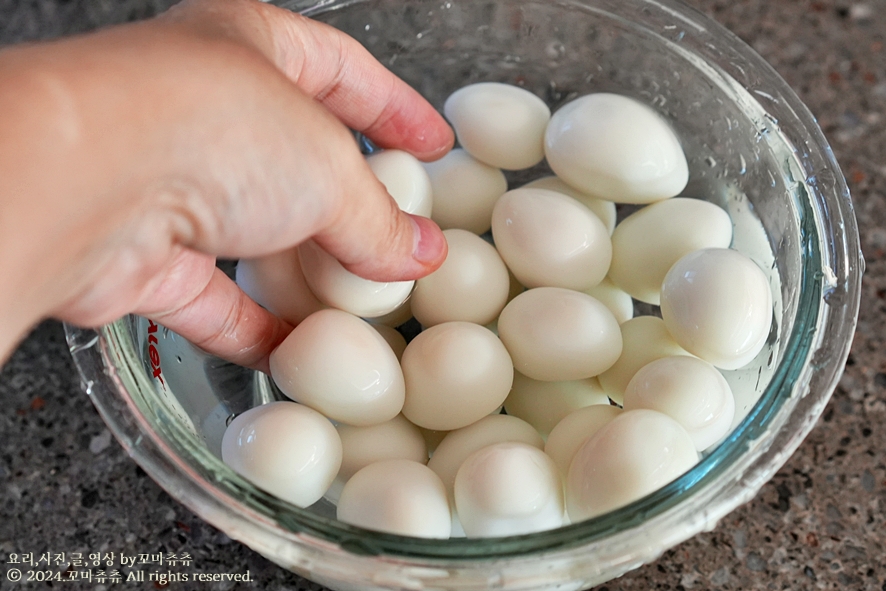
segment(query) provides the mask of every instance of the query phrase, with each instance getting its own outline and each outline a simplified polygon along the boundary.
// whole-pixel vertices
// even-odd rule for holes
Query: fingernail
[[[425,151],[422,160],[429,161],[435,161],[443,157],[453,148],[455,137],[452,127],[446,126],[438,126],[432,129],[430,134],[425,133],[424,141]]]
[[[414,237],[413,258],[424,265],[438,267],[445,258],[448,251],[446,240],[438,226],[430,219],[409,214],[414,227]]]

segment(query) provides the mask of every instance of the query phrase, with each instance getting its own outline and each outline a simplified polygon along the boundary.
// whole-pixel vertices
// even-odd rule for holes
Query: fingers
[[[290,325],[259,306],[219,269],[214,269],[208,281],[200,280],[193,284],[188,276],[181,273],[171,273],[156,294],[151,294],[142,309],[137,311],[177,333],[205,351],[234,363],[269,373],[268,356],[282,342],[292,329]],[[158,306],[171,302],[175,305],[170,309],[162,309]],[[193,298],[183,297],[184,294],[193,294]]]
[[[301,157],[293,156],[293,167],[296,159],[302,164],[308,163],[310,167],[302,176],[311,179],[312,186],[304,191],[321,191],[308,199],[326,204],[325,215],[303,234],[309,236],[353,273],[375,281],[398,281],[413,280],[428,275],[441,265],[447,254],[447,246],[440,228],[431,220],[404,213],[377,178],[340,122],[331,117],[313,132],[302,136]],[[321,111],[309,118],[318,123],[327,112],[313,102],[310,107]],[[293,127],[290,134],[294,138],[299,130]]]
[[[235,143],[222,151],[226,154],[238,153],[238,160],[232,166],[222,154],[212,168],[218,178],[235,177],[220,185],[244,187],[223,203],[225,215],[187,215],[184,224],[197,223],[201,229],[182,233],[193,241],[186,246],[228,257],[252,256],[276,252],[312,238],[351,271],[362,277],[378,281],[412,280],[427,275],[441,265],[447,253],[445,240],[439,227],[428,219],[413,217],[401,211],[382,183],[376,178],[347,129],[321,106],[292,89],[283,99],[253,110],[255,118],[246,117],[251,112],[241,108],[239,125],[228,125],[224,133]],[[268,183],[267,163],[275,163],[271,166],[279,177]],[[265,253],[252,251],[253,245],[265,247]],[[242,250],[228,250],[233,243]],[[277,146],[269,152],[266,146]]]
[[[331,27],[269,4],[247,0],[187,0],[168,13],[170,18],[192,21],[194,25],[218,35],[233,36],[257,49],[305,93],[320,102],[347,126],[363,133],[381,147],[403,149],[426,161],[436,160],[450,150],[454,142],[453,131],[438,112],[418,93],[383,66],[354,39]]]
[[[224,118],[224,127],[207,147],[194,145],[183,152],[209,158],[213,162],[191,164],[221,180],[216,185],[231,196],[224,202],[224,216],[193,215],[194,206],[186,220],[199,222],[201,230],[183,233],[192,241],[186,246],[228,257],[257,256],[286,249],[311,237],[352,272],[375,281],[413,280],[435,271],[446,256],[446,243],[438,226],[426,219],[418,220],[400,211],[382,183],[375,177],[346,126],[323,106],[274,70],[279,82],[272,84],[269,80],[239,83],[225,96],[231,100],[230,112],[237,115],[233,121]],[[262,94],[241,93],[240,88],[257,87],[263,81]],[[201,128],[201,136],[215,123],[209,122]],[[227,251],[233,243],[240,249]]]
[[[263,371],[269,371],[268,357],[273,350],[292,330],[292,326],[262,308],[242,292],[237,285],[216,267],[214,257],[186,249],[180,249],[170,254],[167,262],[154,271],[140,264],[135,267],[111,262],[105,269],[106,273],[91,277],[92,287],[54,311],[54,315],[66,321],[85,326],[95,326],[112,321],[125,313],[133,313],[148,317],[172,330],[207,352],[235,363]]]
[[[261,5],[269,13],[273,13],[271,32],[275,44],[277,65],[307,93],[318,100],[351,128],[362,132],[381,147],[403,149],[424,160],[436,160],[450,150],[455,140],[452,130],[435,109],[413,89],[385,68],[354,39],[333,28],[296,15],[277,15],[282,10],[270,5]],[[292,39],[300,39],[300,44],[293,43]]]
[[[445,260],[448,250],[444,236],[438,226],[429,219],[404,213],[398,210],[396,204],[378,201],[360,206],[343,208],[338,219],[313,237],[318,244],[342,263],[345,268],[359,276],[377,281],[403,281],[421,278],[436,270]]]
[[[192,164],[222,181],[215,184],[234,199],[226,199],[224,220],[211,220],[212,216],[188,216],[189,220],[211,219],[200,231],[186,232],[192,248],[228,257],[259,256],[288,248],[311,237],[357,275],[380,281],[411,280],[428,274],[440,265],[446,254],[445,240],[435,224],[403,214],[365,162],[346,126],[362,130],[383,146],[406,148],[425,158],[438,156],[452,145],[452,132],[436,111],[414,91],[378,63],[359,44],[335,30],[273,6],[247,0],[188,0],[168,14],[191,35],[194,28],[213,40],[234,38],[242,45],[254,47],[269,61],[281,84],[271,84],[269,79],[240,81],[232,92],[214,93],[229,98],[234,119],[227,117],[217,139],[182,151],[216,162]],[[203,125],[199,135],[206,136],[214,122]],[[263,88],[262,94],[250,94],[240,89]],[[213,75],[211,83],[218,87],[219,77]],[[235,69],[232,61],[226,65],[229,72]]]
[[[381,147],[403,149],[424,160],[436,160],[450,150],[454,142],[453,132],[436,110],[414,90],[385,68],[356,41],[333,28],[267,4],[260,4],[274,47],[274,62],[302,91],[318,100],[348,127],[362,132]],[[446,242],[438,226],[428,219],[411,216],[400,211],[392,198],[379,198],[384,191],[372,174],[363,169],[343,191],[345,198],[332,222],[314,236],[315,241],[357,275],[380,281],[411,280],[427,275],[441,265],[447,254]]]
[[[90,108],[80,114],[90,129],[121,129],[90,146],[82,159],[107,165],[103,169],[79,164],[76,169],[102,170],[105,177],[119,179],[119,194],[106,190],[107,179],[98,178],[84,194],[109,196],[110,203],[124,203],[123,196],[134,196],[132,208],[155,212],[149,220],[133,214],[136,225],[150,223],[147,242],[191,252],[173,263],[161,286],[144,298],[135,296],[125,309],[147,316],[186,337],[197,346],[236,363],[266,369],[268,355],[292,328],[251,301],[235,284],[200,258],[258,256],[286,249],[312,237],[355,274],[380,281],[415,279],[432,271],[446,258],[446,242],[435,223],[402,213],[366,163],[346,126],[361,130],[381,146],[403,148],[424,159],[441,155],[452,145],[452,132],[433,108],[345,36],[290,13],[249,0],[189,0],[169,18],[110,31],[69,43],[78,57],[71,60],[91,66],[78,70],[77,96]],[[132,243],[132,236],[110,223],[101,235],[107,244]]]

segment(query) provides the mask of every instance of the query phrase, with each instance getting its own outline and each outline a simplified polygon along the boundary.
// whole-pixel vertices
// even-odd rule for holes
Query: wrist
[[[0,139],[0,230],[0,364],[33,324],[52,314],[71,295],[69,288],[78,273],[78,262],[92,247],[102,230],[114,223],[113,208],[100,207],[107,196],[95,173],[117,181],[113,176],[119,167],[102,159],[102,152],[111,153],[90,130],[83,106],[83,82],[88,82],[88,77],[75,75],[78,67],[66,56],[61,43],[16,48],[0,51],[0,121],[4,130]]]
[[[0,274],[0,330],[0,368],[4,364],[18,343],[27,333],[29,329],[41,319],[42,314],[36,301],[35,285],[31,281],[28,269],[31,265],[29,258],[23,251],[23,245],[34,238],[22,234],[22,227],[18,222],[20,218],[7,201],[0,198]]]

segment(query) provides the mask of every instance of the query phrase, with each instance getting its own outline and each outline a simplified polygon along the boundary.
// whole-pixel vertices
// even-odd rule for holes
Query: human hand
[[[292,328],[254,303],[214,265],[216,257],[255,257],[292,247],[311,236],[355,273],[376,280],[409,280],[430,273],[445,259],[446,242],[433,222],[403,214],[370,171],[347,128],[361,131],[381,146],[404,149],[424,160],[437,159],[452,147],[453,132],[427,102],[373,59],[358,43],[333,29],[278,8],[249,0],[186,0],[157,19],[48,44],[17,48],[0,52],[0,79],[13,82],[0,88],[0,113],[9,132],[0,141],[0,177],[13,180],[0,190],[0,240],[8,285],[0,298],[0,361],[32,322],[49,315],[80,325],[100,325],[132,312],[148,316],[210,352],[243,365],[267,369],[267,356]]]

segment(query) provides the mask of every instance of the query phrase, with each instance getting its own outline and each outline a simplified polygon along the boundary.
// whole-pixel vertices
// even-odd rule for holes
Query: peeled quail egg
[[[611,367],[598,376],[601,386],[614,401],[620,405],[623,401],[624,392],[630,380],[641,367],[658,358],[675,355],[685,355],[686,351],[677,344],[660,318],[652,316],[639,316],[625,322],[620,326],[623,346],[620,357]]]
[[[579,380],[600,374],[613,365],[620,356],[622,348],[622,335],[617,322],[607,307],[587,294],[560,288],[541,287],[528,290],[514,298],[503,310],[498,322],[499,335],[511,356],[516,370],[533,379],[545,381]]]
[[[336,503],[342,487],[358,470],[368,465],[379,461],[393,459],[405,459],[424,464],[428,459],[427,447],[419,429],[399,414],[391,420],[374,425],[360,427],[342,424],[336,426],[342,445],[342,464],[330,489],[324,496]]]
[[[730,429],[735,410],[734,398],[729,385],[720,372],[712,365],[698,358],[686,356],[673,356],[652,361],[637,372],[627,386],[624,397],[624,410],[644,408],[661,412],[673,418],[684,427],[696,445],[697,450],[703,451],[724,437]]]
[[[576,200],[564,194],[543,189],[522,188],[507,192],[498,199],[492,212],[492,232],[496,247],[507,265],[521,284],[531,288],[544,286],[583,290],[599,284],[606,275],[611,262],[611,244],[608,231],[598,217]]]
[[[366,160],[375,175],[382,183],[401,209],[405,212],[425,217],[430,217],[432,209],[432,191],[430,179],[421,162],[409,153],[401,150],[390,149],[377,152],[367,156]]]
[[[609,276],[613,282],[636,299],[656,305],[660,303],[661,286],[667,272],[681,257],[695,250],[712,247],[727,248],[732,241],[732,222],[727,212],[716,205],[702,200],[686,198],[674,198],[647,206],[629,216],[618,225],[612,237],[612,264],[609,270]]]
[[[544,158],[544,133],[550,117],[550,110],[542,100],[527,90],[511,85],[493,82],[483,82],[469,85],[458,90],[448,97],[444,105],[444,114],[453,126],[460,145],[475,158],[492,166],[508,170],[517,170],[532,167]]]
[[[345,269],[340,262],[322,249],[310,239],[299,246],[299,254],[306,281],[317,298],[328,306],[349,312],[355,315],[369,318],[385,315],[397,309],[407,300],[415,281],[385,282],[377,282],[362,278]]]
[[[402,413],[416,425],[434,430],[451,430],[466,426],[482,418],[501,406],[509,391],[513,380],[513,365],[505,347],[493,333],[484,327],[466,322],[447,322],[424,330],[409,343],[403,355],[401,363],[406,385],[406,399]]]
[[[551,431],[545,444],[544,451],[551,457],[564,479],[575,454],[584,442],[606,424],[624,411],[618,407],[607,404],[596,404],[574,410],[563,418]]]
[[[250,259],[242,259],[237,263],[235,279],[239,287],[251,298],[272,313],[294,325],[300,322],[312,313],[326,307],[311,291],[304,277],[297,249],[294,248],[271,255]]]
[[[376,424],[392,419],[400,412],[404,401],[404,387],[403,374],[392,349],[380,334],[370,325],[361,319],[340,310],[326,309],[312,314],[294,329],[290,335],[270,354],[270,368],[273,379],[283,393],[296,401],[316,409],[332,419],[349,424],[361,426]]]
[[[722,369],[737,369],[750,363],[762,349],[769,334],[773,311],[772,296],[767,278],[759,266],[746,256],[734,250],[712,248],[693,252],[680,259],[668,272],[663,283],[661,303],[662,318],[675,341],[691,353]]]
[[[585,441],[576,453],[571,463],[566,480],[566,502],[569,516],[573,523],[584,520],[624,506],[660,488],[684,473],[697,463],[698,457],[694,443],[684,429],[671,417],[655,411],[642,409],[624,412],[610,421]]]
[[[462,149],[453,149],[441,159],[424,165],[432,183],[433,203],[432,219],[443,229],[458,228],[481,234],[490,229],[492,210],[496,200],[507,191],[507,182],[501,170],[478,161]]]
[[[641,102],[625,96],[607,93],[597,93],[580,97],[566,104],[553,114],[545,134],[545,151],[549,165],[563,181],[581,191],[600,198],[621,203],[645,204],[676,196],[681,192],[688,182],[688,165],[677,136],[659,114]]]
[[[522,186],[522,188],[533,188],[549,190],[565,194],[575,199],[583,204],[599,218],[607,229],[611,236],[616,226],[617,216],[615,202],[600,199],[582,192],[568,185],[554,175],[537,179]]]
[[[280,498],[300,507],[308,507],[320,499],[333,481],[341,463],[342,449],[339,437],[331,422],[321,414],[303,405],[280,401],[253,408],[237,416],[226,429],[222,442],[222,459],[227,465],[259,487]]]
[[[609,405],[609,399],[596,378],[570,381],[538,381],[515,371],[514,382],[511,391],[504,403],[504,407],[508,415],[518,417],[526,421],[545,436],[566,416],[575,409],[600,404]]]
[[[416,287],[410,299],[412,311],[416,318],[425,328],[449,321],[466,321],[484,325],[494,321],[507,302],[510,285],[508,270],[495,248],[477,235],[462,229],[450,229],[443,232],[449,247],[448,255],[442,266],[432,273],[416,282]]]
[[[449,432],[440,443],[428,463],[428,467],[438,474],[451,496],[457,471],[467,457],[476,451],[495,443],[508,442],[519,442],[541,449],[544,443],[538,432],[528,423],[514,416],[495,414],[486,417],[468,426]]]
[[[520,443],[506,442],[485,447],[469,456],[458,470],[454,487],[455,502],[460,521],[468,537],[492,537],[524,534],[556,528],[563,524],[564,512],[562,481],[552,460],[536,447]]]
[[[343,488],[337,507],[337,518],[344,522],[368,529],[407,536],[427,538],[450,538],[451,520],[450,508],[444,488],[436,474],[424,465],[410,460],[394,459],[373,463],[363,468],[351,477]]]

